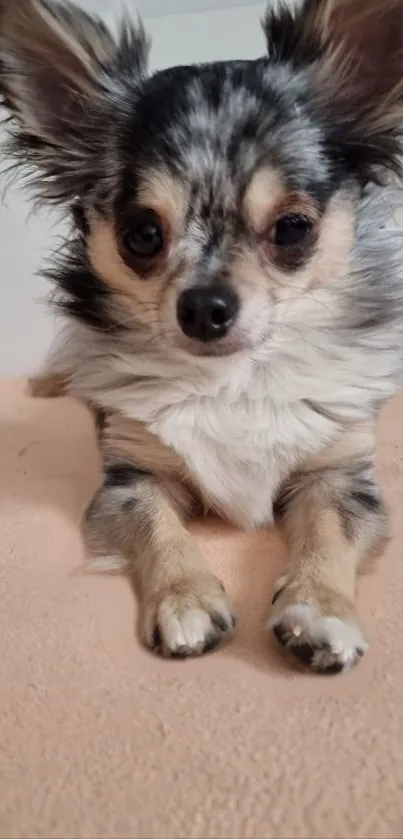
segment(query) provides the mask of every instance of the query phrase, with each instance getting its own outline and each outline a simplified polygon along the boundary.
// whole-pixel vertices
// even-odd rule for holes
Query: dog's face
[[[347,272],[355,228],[355,207],[362,185],[399,166],[403,84],[403,0],[307,0],[293,17],[285,6],[265,19],[269,56],[253,62],[230,62],[198,67],[179,67],[148,77],[146,68],[147,44],[143,31],[125,25],[115,41],[102,24],[71,6],[59,6],[44,0],[4,0],[0,10],[1,83],[6,105],[15,117],[14,154],[32,167],[39,191],[45,198],[73,206],[80,234],[75,247],[83,252],[80,264],[60,272],[59,284],[66,295],[70,313],[99,329],[120,332],[140,329],[165,351],[177,349],[196,356],[226,355],[268,342],[274,325],[318,286],[337,282]]]
[[[274,93],[278,72],[264,62],[228,64],[197,69],[178,68],[143,83],[119,164],[121,180],[111,214],[106,215],[102,207],[89,213],[88,247],[92,265],[115,295],[125,296],[125,320],[141,321],[167,347],[175,346],[195,355],[227,354],[254,346],[269,337],[278,302],[300,294],[345,269],[354,221],[353,207],[349,191],[339,194],[339,184],[323,144],[323,136],[310,118],[295,108],[292,72],[277,103]]]

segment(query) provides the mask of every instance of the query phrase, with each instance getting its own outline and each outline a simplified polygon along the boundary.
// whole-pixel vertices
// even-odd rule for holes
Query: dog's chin
[[[229,336],[219,340],[208,342],[203,342],[186,338],[186,336],[181,336],[176,338],[175,343],[175,349],[191,357],[209,359],[229,357],[253,349],[254,343],[243,336],[242,338]]]

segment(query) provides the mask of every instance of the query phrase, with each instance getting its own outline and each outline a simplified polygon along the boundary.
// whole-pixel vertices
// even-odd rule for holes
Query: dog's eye
[[[274,231],[274,242],[277,247],[282,248],[288,248],[299,247],[304,244],[305,240],[309,237],[313,227],[312,221],[307,217],[301,214],[295,213],[290,213],[279,218],[276,223]]]
[[[164,239],[162,227],[160,220],[154,211],[149,210],[140,212],[128,230],[123,237],[123,243],[128,252],[140,259],[149,259],[154,257],[163,249],[164,243]]]

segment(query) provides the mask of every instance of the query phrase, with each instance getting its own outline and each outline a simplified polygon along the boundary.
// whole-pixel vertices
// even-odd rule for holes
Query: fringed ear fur
[[[12,121],[12,130],[10,150],[20,163],[31,167],[34,181],[39,193],[48,200],[62,202],[85,193],[99,157],[101,140],[113,119],[109,109],[119,108],[119,76],[130,66],[124,80],[134,85],[146,71],[148,42],[141,25],[135,27],[124,21],[119,34],[115,39],[100,19],[89,15],[74,5],[46,0],[0,0],[0,93]]]
[[[306,0],[292,9],[281,0],[274,11],[268,11],[264,22],[269,54],[274,61],[286,62],[298,70],[305,70],[310,77],[312,99],[319,107],[333,133],[333,142],[344,147],[344,153],[354,169],[362,169],[363,180],[376,180],[382,170],[392,170],[401,174],[403,107],[403,0]]]

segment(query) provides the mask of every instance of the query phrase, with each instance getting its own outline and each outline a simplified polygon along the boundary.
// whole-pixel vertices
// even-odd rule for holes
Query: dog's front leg
[[[353,666],[365,652],[367,644],[356,614],[355,602],[357,573],[368,559],[376,555],[384,546],[388,532],[388,521],[378,488],[374,480],[371,460],[361,456],[348,463],[333,463],[327,467],[303,471],[287,484],[279,500],[278,509],[289,542],[290,556],[286,572],[278,582],[274,595],[270,626],[278,642],[314,671],[325,673],[336,673]]]
[[[101,558],[106,568],[110,556],[112,568],[121,560],[135,576],[140,598],[140,633],[146,645],[165,656],[182,657],[200,655],[212,649],[223,639],[233,632],[235,620],[222,585],[209,570],[205,561],[183,523],[181,511],[186,503],[186,492],[182,494],[179,486],[172,486],[127,464],[117,463],[106,469],[104,483],[89,508],[85,523],[85,533],[87,546],[93,555]]]

